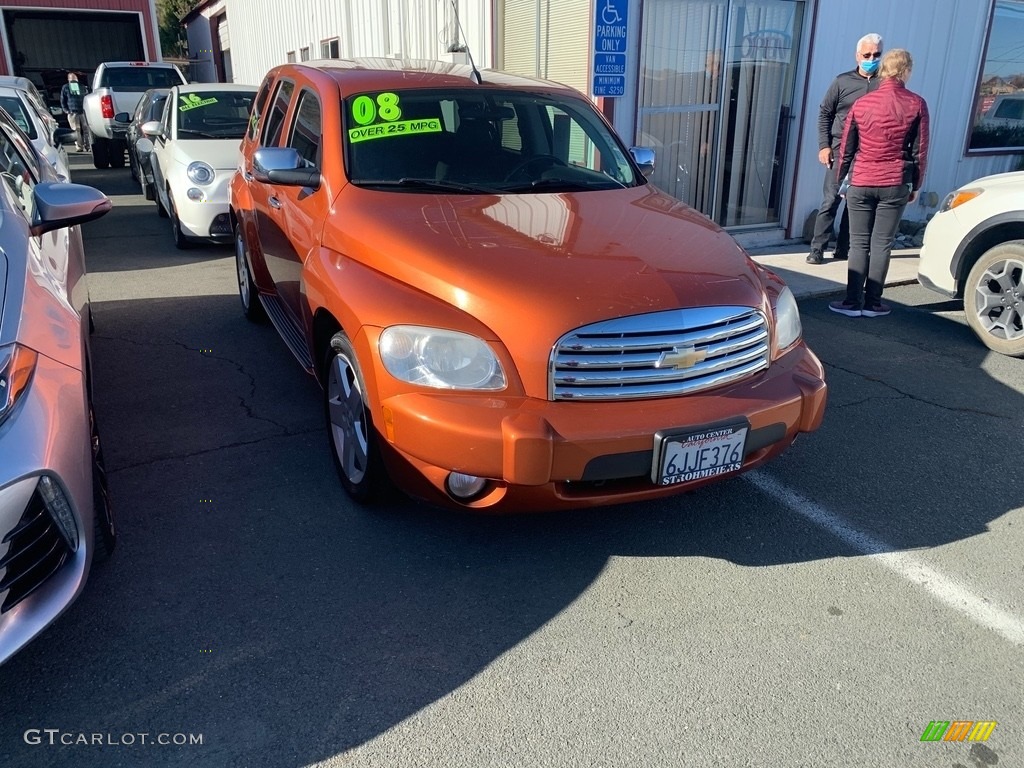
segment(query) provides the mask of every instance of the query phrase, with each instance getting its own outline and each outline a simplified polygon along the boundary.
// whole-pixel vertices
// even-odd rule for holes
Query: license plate
[[[742,466],[748,429],[747,425],[726,425],[680,434],[656,434],[655,464],[652,470],[652,480],[659,485],[670,485],[708,478],[740,470]]]

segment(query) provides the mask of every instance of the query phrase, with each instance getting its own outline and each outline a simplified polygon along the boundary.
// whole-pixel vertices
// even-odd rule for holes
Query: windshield
[[[123,67],[111,68],[107,67],[102,74],[102,81],[96,86],[124,90],[138,90],[142,91],[154,88],[169,88],[182,84],[182,79],[174,68],[164,67]]]
[[[241,139],[247,127],[248,116],[255,95],[254,91],[205,91],[179,94],[177,104],[177,138],[185,140],[194,139]]]
[[[29,138],[35,140],[38,136],[33,121],[31,120],[23,103],[19,97],[15,96],[0,96],[0,105],[11,117],[18,126],[27,134]]]
[[[357,185],[406,191],[455,194],[581,191],[618,188],[645,183],[635,175],[621,145],[587,100],[480,86],[471,88],[375,92],[351,96],[344,101],[346,160],[350,181]]]

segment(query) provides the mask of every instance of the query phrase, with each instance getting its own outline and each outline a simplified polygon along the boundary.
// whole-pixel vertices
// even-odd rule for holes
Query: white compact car
[[[241,140],[248,124],[249,113],[256,93],[256,86],[214,83],[184,85],[170,89],[161,119],[143,124],[142,131],[149,138],[136,143],[141,156],[149,152],[158,214],[170,218],[174,240],[177,248],[187,248],[194,239],[230,243],[233,235],[229,214],[229,181],[239,165]]]
[[[3,78],[11,84],[0,83],[0,105],[29,138],[36,149],[49,163],[61,180],[66,181],[70,180],[70,173],[67,153],[62,139],[75,133],[69,129],[60,128],[50,115],[41,112],[39,108],[26,89],[17,86],[13,83],[24,78]]]
[[[1011,172],[980,178],[950,193],[927,225],[920,257],[918,280],[922,285],[950,297],[963,297],[967,322],[984,344],[994,351],[1014,357],[1024,357],[1024,172]]]

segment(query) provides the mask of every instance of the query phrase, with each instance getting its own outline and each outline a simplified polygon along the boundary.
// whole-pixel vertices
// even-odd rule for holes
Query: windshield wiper
[[[576,179],[572,180],[556,178],[547,178],[507,187],[501,190],[506,193],[515,193],[537,191],[563,191],[567,192],[578,191],[588,191],[597,189],[620,188],[625,186],[613,179],[586,181]]]
[[[219,136],[204,132],[192,129],[179,128],[178,129],[179,136],[181,134],[188,134],[212,139],[217,138],[223,138],[223,136]]]
[[[455,192],[471,194],[500,194],[502,191],[492,188],[449,181],[409,177],[404,177],[397,180],[356,180],[352,183],[364,186],[398,187],[415,188],[443,192]]]

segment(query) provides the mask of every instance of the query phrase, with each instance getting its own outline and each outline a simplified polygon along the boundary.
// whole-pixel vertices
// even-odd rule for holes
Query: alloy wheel
[[[365,402],[357,373],[349,359],[340,353],[335,355],[330,365],[327,384],[327,400],[332,442],[337,459],[344,474],[353,485],[359,484],[366,474],[369,461],[369,444]]]
[[[1024,260],[1013,258],[1005,258],[988,265],[974,287],[975,294],[974,301],[977,324],[986,332],[1001,340],[1012,341],[1024,340]]]

